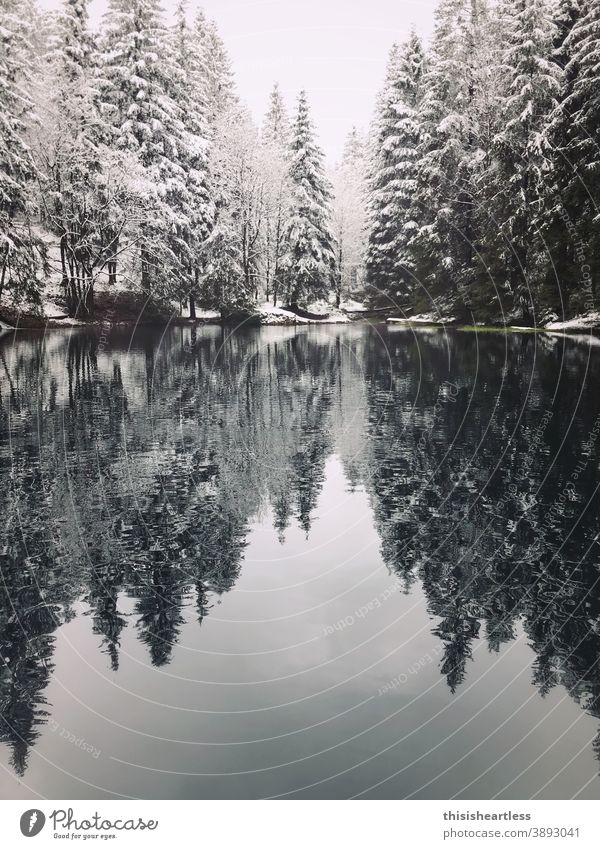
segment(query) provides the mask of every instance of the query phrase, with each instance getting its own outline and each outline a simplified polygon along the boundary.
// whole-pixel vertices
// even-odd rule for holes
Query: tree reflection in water
[[[51,708],[43,698],[52,672],[56,629],[83,609],[113,672],[118,670],[121,635],[133,623],[154,667],[169,664],[191,605],[200,625],[221,595],[234,587],[242,566],[249,524],[268,510],[282,547],[292,522],[308,536],[330,455],[340,456],[350,487],[366,487],[386,565],[400,577],[407,593],[420,581],[443,648],[439,669],[453,693],[462,685],[475,640],[485,639],[491,653],[515,637],[520,622],[536,655],[532,679],[541,694],[561,684],[584,711],[600,716],[600,606],[598,588],[598,453],[593,434],[598,426],[600,359],[585,345],[542,337],[398,330],[355,325],[336,328],[170,329],[165,333],[139,332],[133,339],[114,328],[105,351],[92,333],[23,335],[1,347],[0,463],[3,477],[0,618],[0,738],[11,745],[13,769],[20,775]],[[119,608],[131,598],[133,616]]]

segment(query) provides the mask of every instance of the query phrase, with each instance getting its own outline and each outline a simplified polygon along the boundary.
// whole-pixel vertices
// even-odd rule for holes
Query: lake
[[[600,798],[600,551],[599,542],[600,348],[583,341],[538,334],[478,333],[356,323],[339,326],[138,330],[24,332],[0,340],[1,597],[0,606],[0,793],[1,797],[100,798]]]

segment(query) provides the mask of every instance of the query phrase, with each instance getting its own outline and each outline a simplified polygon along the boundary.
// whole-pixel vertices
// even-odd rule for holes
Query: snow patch
[[[307,311],[316,315],[323,314],[323,319],[310,319],[299,316],[288,310],[279,307],[275,307],[271,304],[266,302],[257,307],[255,313],[260,318],[261,324],[274,325],[296,324],[298,325],[333,324],[349,323],[350,319],[346,315],[336,308],[329,305],[324,302],[317,302],[309,305]],[[321,310],[324,303],[327,308],[325,311]],[[319,310],[312,308],[318,306]]]
[[[577,316],[572,319],[564,321],[551,321],[545,325],[546,329],[551,330],[567,330],[572,329],[576,330],[600,327],[600,312],[596,311]]]
[[[301,318],[290,311],[274,306],[268,303],[265,303],[257,307],[256,312],[260,319],[261,324],[272,325],[301,324],[308,324],[311,322],[307,319]]]
[[[388,318],[386,323],[393,324],[402,324],[407,325],[424,323],[422,324],[438,324],[443,325],[448,323],[452,323],[455,319],[443,317],[429,313],[423,313],[407,318]]]
[[[343,311],[352,312],[367,312],[368,308],[364,304],[352,299],[342,300],[339,308]]]
[[[215,310],[207,310],[196,308],[195,312],[196,314],[196,320],[203,320],[207,321],[212,320],[220,320],[221,315],[219,311]],[[181,318],[190,319],[189,303],[181,309]]]

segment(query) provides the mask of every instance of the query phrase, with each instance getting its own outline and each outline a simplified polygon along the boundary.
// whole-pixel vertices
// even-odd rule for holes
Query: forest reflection
[[[76,616],[76,603],[84,599],[108,667],[117,672],[122,630],[134,627],[152,666],[169,664],[191,604],[200,625],[220,596],[234,588],[243,563],[249,524],[267,516],[282,547],[287,529],[294,523],[309,537],[328,457],[339,457],[349,485],[368,493],[385,563],[409,591],[416,580],[422,585],[442,648],[440,671],[452,692],[462,686],[475,641],[484,639],[492,654],[513,638],[520,622],[536,655],[532,679],[541,694],[560,684],[585,711],[600,717],[600,616],[598,554],[598,453],[600,357],[589,346],[550,337],[409,330],[352,325],[326,328],[249,328],[232,332],[216,327],[131,333],[114,328],[105,347],[89,332],[24,335],[0,343],[0,460],[2,487],[0,630],[0,741],[10,744],[14,771],[24,774],[30,749],[53,710],[43,696],[51,677],[57,628]],[[134,616],[121,613],[119,599],[132,599]]]

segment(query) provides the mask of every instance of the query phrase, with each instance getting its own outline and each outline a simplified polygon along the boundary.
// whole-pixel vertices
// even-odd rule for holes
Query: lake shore
[[[387,309],[369,309],[363,305],[352,304],[351,308],[338,308],[319,304],[316,312],[277,307],[264,303],[251,310],[241,310],[224,313],[214,310],[197,310],[195,319],[184,312],[169,313],[166,309],[154,307],[130,294],[124,304],[120,296],[102,303],[91,318],[83,319],[55,311],[48,315],[21,312],[0,307],[0,335],[19,330],[46,330],[83,328],[100,329],[110,326],[124,328],[177,326],[184,327],[201,327],[206,325],[289,326],[339,325],[364,321],[383,321],[389,328],[408,329],[449,329],[460,332],[487,333],[540,333],[573,338],[585,334],[585,338],[600,336],[600,314],[596,313],[579,316],[563,321],[555,320],[532,326],[495,323],[468,324],[454,317],[435,318],[430,314],[421,314],[408,317],[390,316]]]
[[[268,303],[258,304],[256,308],[224,311],[196,309],[194,318],[190,317],[188,309],[180,310],[176,308],[170,312],[167,308],[154,306],[146,298],[130,293],[118,293],[109,298],[103,293],[91,318],[71,317],[55,305],[45,313],[21,312],[7,308],[0,308],[0,332],[22,329],[40,330],[85,327],[92,328],[109,326],[130,327],[192,326],[215,325],[247,325],[266,326],[327,325],[343,324],[363,318],[376,316],[380,311],[365,309],[362,305],[351,303],[349,309],[339,308],[320,302],[311,305],[306,309],[274,306]]]
[[[389,326],[403,328],[436,328],[440,329],[445,328],[463,332],[488,333],[542,333],[556,335],[566,335],[573,336],[583,334],[600,334],[600,313],[579,316],[565,321],[552,320],[544,324],[532,325],[481,323],[483,324],[467,324],[454,318],[436,320],[426,315],[419,315],[407,318],[391,317],[387,318],[386,322]]]

